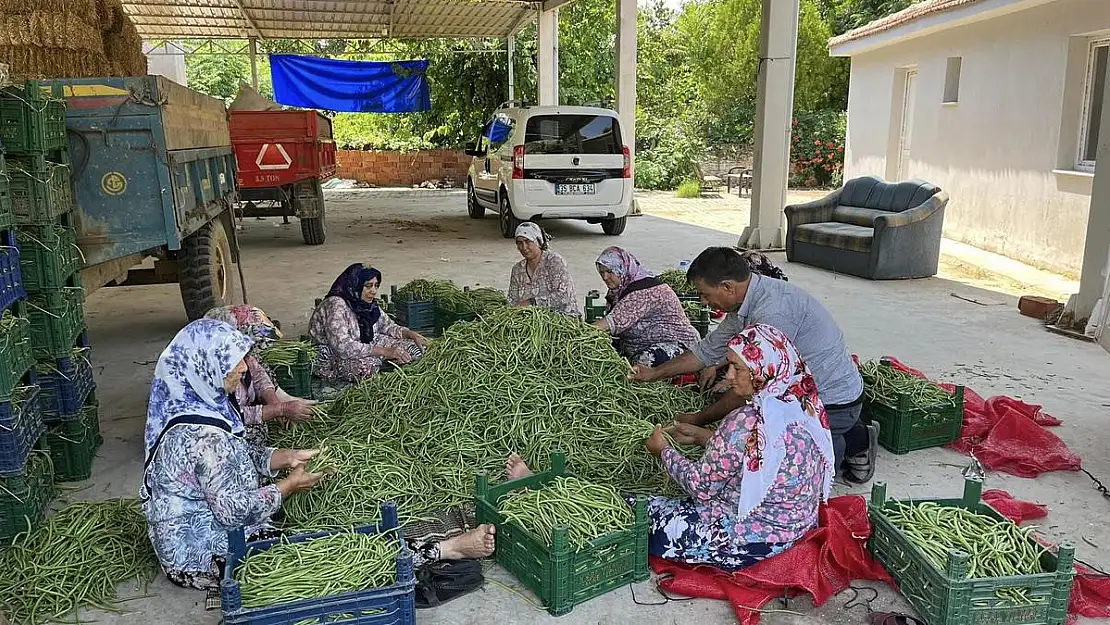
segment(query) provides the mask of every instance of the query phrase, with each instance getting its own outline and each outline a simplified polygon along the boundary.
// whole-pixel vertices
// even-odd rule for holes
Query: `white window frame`
[[[1095,161],[1084,158],[1088,146],[1086,145],[1091,123],[1100,123],[1102,120],[1092,120],[1090,108],[1091,98],[1091,91],[1095,84],[1096,59],[1099,48],[1108,48],[1108,63],[1110,63],[1110,35],[1096,38],[1092,38],[1088,44],[1087,65],[1085,74],[1077,152],[1076,157],[1076,169],[1082,171],[1093,172],[1095,168]],[[1109,106],[1110,102],[1103,102],[1104,107]],[[1106,129],[1109,133],[1110,129]]]

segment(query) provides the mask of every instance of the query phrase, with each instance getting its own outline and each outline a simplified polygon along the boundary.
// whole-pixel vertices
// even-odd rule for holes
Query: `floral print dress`
[[[701,337],[690,322],[673,290],[664,283],[655,286],[628,292],[618,299],[606,316],[611,333],[616,337],[618,350],[635,364],[655,367],[694,347]]]
[[[531,274],[527,267],[527,260],[522,260],[512,267],[508,292],[509,305],[516,305],[522,302],[527,302],[531,305],[552,310],[559,313],[575,317],[581,316],[577,300],[575,286],[565,259],[552,250],[544,250],[539,265]]]
[[[354,382],[378,373],[386,360],[371,353],[376,348],[394,348],[406,350],[415,361],[424,351],[413,341],[403,337],[403,327],[397,324],[383,311],[374,326],[374,336],[371,344],[361,342],[358,320],[355,314],[341,297],[329,296],[316,308],[310,320],[310,337],[320,347],[314,369],[317,376],[329,382]]]

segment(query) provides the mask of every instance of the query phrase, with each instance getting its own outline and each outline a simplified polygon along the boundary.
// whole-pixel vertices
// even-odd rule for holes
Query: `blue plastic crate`
[[[48,425],[58,424],[78,418],[87,400],[95,388],[95,383],[91,363],[86,355],[37,362],[35,367],[38,375],[38,384],[40,388],[39,400],[44,422]]]
[[[20,252],[15,243],[13,231],[0,231],[0,311],[7,309],[15,302],[25,298],[26,294],[24,288],[20,266]]]
[[[31,386],[28,392],[14,409],[11,401],[0,403],[0,477],[7,477],[20,474],[36,441],[41,437],[45,429],[38,403],[38,386]]]
[[[400,543],[401,549],[397,561],[396,583],[391,587],[352,592],[311,600],[294,601],[264,608],[246,609],[241,607],[240,586],[232,575],[241,561],[249,554],[266,550],[279,543],[280,539],[246,543],[242,530],[229,533],[229,552],[221,585],[221,599],[224,625],[415,625],[415,579],[411,554],[401,537],[395,504],[387,503],[381,506],[381,523],[354,528],[356,532],[367,534],[389,533]],[[340,533],[332,531],[298,535],[284,538],[290,542],[299,542]]]

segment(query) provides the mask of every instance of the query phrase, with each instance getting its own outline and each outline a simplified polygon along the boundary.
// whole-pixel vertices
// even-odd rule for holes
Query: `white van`
[[[512,238],[519,222],[540,219],[578,219],[601,225],[605,235],[619,235],[624,231],[632,203],[633,186],[630,152],[621,130],[617,112],[601,108],[565,106],[502,107],[494,114],[473,147],[465,152],[473,157],[467,182],[469,216],[476,219],[483,218],[486,210],[498,211],[502,236]]]

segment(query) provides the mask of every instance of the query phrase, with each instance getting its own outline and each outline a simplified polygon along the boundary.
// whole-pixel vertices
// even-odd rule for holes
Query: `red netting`
[[[651,566],[658,573],[672,576],[659,583],[662,590],[686,596],[726,600],[731,603],[741,625],[757,625],[762,615],[756,610],[785,593],[793,596],[808,593],[816,606],[823,605],[828,598],[842,591],[854,580],[892,581],[880,564],[874,561],[864,546],[871,533],[865,500],[859,496],[844,496],[831,499],[821,510],[819,527],[809,533],[791,549],[747,569],[733,573],[706,566],[689,566],[651,557]],[[1070,598],[1068,623],[1073,624],[1077,617],[1110,617],[1110,578],[1077,563],[1077,575]],[[1001,513],[1019,523],[1023,520],[1042,518],[1048,514],[1045,506],[1015,499],[1006,491],[992,490],[984,493],[983,498]]]
[[[816,605],[821,605],[830,597],[845,589],[853,579],[891,580],[879,564],[872,559],[865,546],[870,530],[865,499],[859,496],[835,497],[821,508],[819,527],[807,534],[789,550],[742,571],[729,573],[707,566],[691,567],[652,557],[651,564],[655,571],[674,576],[659,583],[663,590],[689,596],[728,600],[732,605],[742,625],[754,625],[760,621],[760,613],[754,611],[785,592],[793,595],[808,593]]]
[[[986,400],[969,388],[964,387],[965,409],[961,438],[948,446],[953,449],[965,453],[973,453],[986,469],[1006,472],[1017,476],[1031,478],[1045,472],[1058,471],[1080,471],[1081,458],[1069,449],[1063,441],[1046,428],[1060,425],[1061,421],[1043,412],[1041,406],[1029,404],[1007,396],[996,396]],[[895,368],[925,379],[925,374],[888,356],[884,358]],[[940,385],[951,391],[955,388],[949,383]]]

